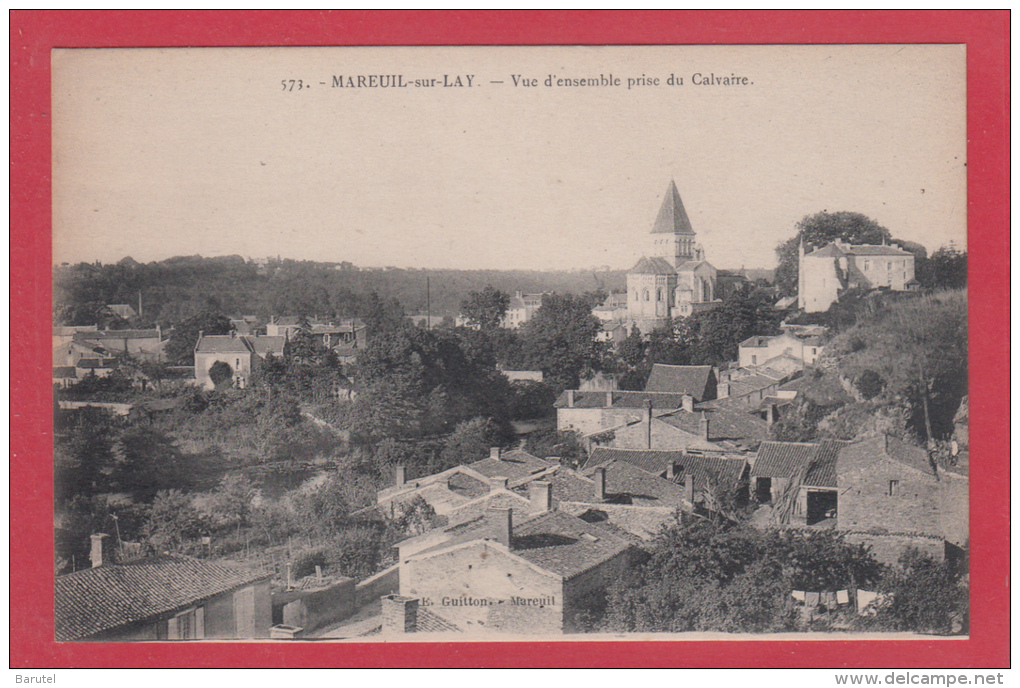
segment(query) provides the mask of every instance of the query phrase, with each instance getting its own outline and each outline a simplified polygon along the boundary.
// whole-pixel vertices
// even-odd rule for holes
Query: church
[[[712,309],[721,302],[717,297],[717,270],[705,259],[704,250],[696,241],[696,236],[674,181],[671,180],[651,231],[649,250],[627,274],[627,315],[631,326],[637,326],[644,335],[676,317],[687,317],[695,313]]]

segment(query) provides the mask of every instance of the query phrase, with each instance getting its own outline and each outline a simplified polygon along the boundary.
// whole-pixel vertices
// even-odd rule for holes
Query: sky
[[[144,263],[179,255],[274,257],[398,267],[476,269],[628,268],[650,249],[650,231],[670,179],[674,179],[707,259],[719,268],[774,267],[776,244],[794,235],[796,222],[810,213],[845,210],[863,213],[887,227],[896,238],[920,242],[932,251],[950,242],[966,245],[966,157],[965,47],[960,45],[434,48],[61,49],[53,52],[53,261],[117,261],[127,256]],[[334,77],[399,75],[406,88],[333,88]],[[619,78],[620,86],[544,86],[548,78]],[[744,78],[747,85],[693,84],[694,74]],[[538,81],[538,86],[514,85],[513,75]],[[442,87],[442,81],[466,83],[472,74],[472,87]],[[435,87],[415,87],[421,79],[436,79]],[[684,85],[666,85],[671,74]]]

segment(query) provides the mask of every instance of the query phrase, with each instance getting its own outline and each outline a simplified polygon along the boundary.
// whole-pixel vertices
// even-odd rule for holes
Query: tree
[[[874,584],[880,568],[864,547],[847,545],[838,534],[828,531],[762,531],[750,526],[699,520],[685,525],[680,518],[659,532],[647,557],[637,561],[611,592],[606,615],[607,631],[682,632],[686,631],[769,632],[795,629],[797,622],[788,604],[791,589],[837,589],[855,584]]]
[[[231,473],[223,478],[213,495],[213,506],[216,511],[231,520],[237,522],[239,529],[247,526],[254,509],[254,501],[258,495],[258,491],[251,479],[242,473]]]
[[[142,529],[142,534],[151,548],[158,552],[176,552],[183,551],[188,543],[201,535],[206,525],[189,497],[179,490],[159,491],[150,507]]]
[[[481,292],[475,291],[470,292],[468,298],[461,303],[461,313],[467,318],[469,323],[486,331],[493,330],[500,327],[509,306],[510,298],[508,294],[487,285]]]
[[[114,457],[113,448],[119,429],[112,413],[102,408],[88,406],[71,411],[59,411],[55,417],[54,438],[54,479],[55,497],[58,503],[79,495],[89,498],[108,489],[108,473]]]
[[[194,365],[194,350],[201,333],[208,335],[225,335],[230,333],[233,328],[228,318],[215,312],[205,311],[182,322],[174,327],[164,348],[164,352],[170,364],[182,366]]]
[[[894,570],[883,580],[880,590],[884,595],[884,600],[879,603],[873,624],[879,628],[945,635],[966,632],[968,615],[968,586],[965,577],[948,562],[939,562],[915,550],[909,550],[900,558],[900,567]]]
[[[550,381],[561,387],[577,387],[582,373],[599,371],[605,346],[596,339],[602,327],[600,321],[592,315],[590,301],[586,298],[570,294],[562,295],[551,294],[543,297],[542,305],[533,319],[524,325],[521,332],[525,362],[529,369],[541,370]]]
[[[961,289],[967,287],[967,252],[958,251],[954,244],[939,249],[928,259],[926,269],[918,272],[917,279],[923,286],[933,289]]]
[[[174,438],[152,427],[141,426],[126,429],[115,442],[112,482],[121,490],[144,500],[152,498],[158,491],[186,486],[191,482],[185,459]]]
[[[619,345],[617,353],[621,361],[631,368],[637,367],[643,361],[645,354],[645,342],[639,329],[635,324],[632,328],[626,339]]]
[[[471,463],[488,456],[490,447],[500,445],[508,439],[498,426],[488,418],[476,418],[458,424],[452,434],[446,439],[442,453],[442,464],[447,467]]]
[[[908,377],[914,398],[919,399],[925,437],[929,442],[949,435],[952,431],[951,419],[962,397],[967,391],[967,306],[965,292],[941,292],[896,304],[885,321],[895,334],[895,349],[888,354],[899,359],[898,369]],[[939,423],[933,424],[933,404],[937,404]]]
[[[210,366],[209,373],[209,377],[217,389],[222,389],[229,386],[233,378],[233,369],[229,364],[223,361],[216,361]]]
[[[797,293],[799,264],[798,253],[801,242],[814,248],[820,248],[838,239],[850,244],[882,244],[892,239],[891,232],[872,219],[860,213],[840,211],[842,212],[822,212],[804,217],[796,225],[797,232],[795,236],[777,246],[778,265],[775,271],[775,284],[782,295],[792,295]]]

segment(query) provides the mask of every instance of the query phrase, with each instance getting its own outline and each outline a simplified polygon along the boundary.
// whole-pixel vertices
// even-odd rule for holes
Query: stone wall
[[[351,616],[355,610],[355,582],[349,578],[343,578],[333,584],[318,590],[306,591],[292,591],[273,595],[274,620],[287,625],[299,627],[308,632],[336,622]]]
[[[355,604],[358,609],[383,597],[381,596],[397,593],[400,587],[400,566],[394,565],[377,574],[358,583],[355,588]]]
[[[941,536],[942,529],[939,505],[939,484],[933,475],[926,475],[901,465],[891,460],[879,460],[869,466],[865,470],[839,474],[838,483],[839,492],[837,512],[838,527],[843,530],[870,531],[878,528],[890,532],[922,533]],[[890,481],[898,481],[894,494],[890,494]]]

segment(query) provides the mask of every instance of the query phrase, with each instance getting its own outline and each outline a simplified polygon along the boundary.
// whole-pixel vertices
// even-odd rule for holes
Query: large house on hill
[[[915,278],[915,256],[895,245],[852,245],[838,241],[807,253],[802,242],[799,251],[798,291],[798,308],[808,312],[825,312],[836,302],[844,291],[851,289],[887,288],[893,291],[906,291],[915,289],[919,286]]]
[[[210,371],[217,362],[229,365],[231,386],[245,389],[250,383],[251,377],[270,356],[283,357],[287,346],[287,338],[283,336],[246,336],[233,333],[229,335],[205,335],[201,332],[194,351],[196,384],[207,389],[214,389],[217,385],[210,376]]]

